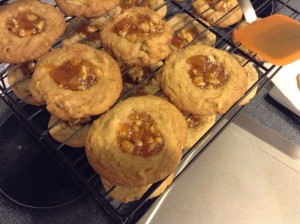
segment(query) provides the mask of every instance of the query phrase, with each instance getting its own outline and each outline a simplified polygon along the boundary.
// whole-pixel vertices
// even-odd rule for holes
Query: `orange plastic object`
[[[285,65],[300,59],[300,24],[299,22],[288,17],[280,14],[276,14],[256,21],[252,23],[247,26],[241,28],[234,31],[233,36],[234,40],[242,44],[252,51],[257,54],[266,61],[276,65]]]

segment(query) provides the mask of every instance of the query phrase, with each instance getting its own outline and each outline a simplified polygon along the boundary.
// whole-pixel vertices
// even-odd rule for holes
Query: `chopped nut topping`
[[[161,34],[163,32],[164,28],[163,24],[161,22],[155,23],[152,22],[148,17],[143,15],[138,14],[133,16],[128,16],[123,19],[116,24],[113,29],[115,33],[122,37],[126,37],[129,41],[134,41],[132,42],[144,40],[150,36],[157,35],[157,36]]]
[[[50,74],[54,81],[62,88],[74,90],[83,90],[89,88],[97,83],[97,79],[101,76],[102,72],[101,72],[100,68],[95,67],[92,63],[84,59],[78,59],[74,58],[66,61],[60,66],[55,66],[51,67]]]
[[[26,15],[29,22],[30,20],[31,22],[37,20],[38,18],[36,15],[32,14],[28,14]]]
[[[171,44],[172,42],[172,45],[178,48],[182,48],[192,41],[197,35],[197,31],[196,27],[192,26],[185,28],[181,30],[176,34],[174,35]]]
[[[23,37],[32,36],[37,34],[43,32],[46,26],[46,22],[45,20],[34,13],[30,11],[26,11],[24,12],[20,12],[14,15],[12,18],[8,19],[6,24],[9,31],[15,35],[19,37]]]
[[[190,115],[186,120],[188,127],[191,128],[197,127],[200,123],[200,118],[198,116],[194,115]]]
[[[150,115],[146,113],[141,113],[133,112],[128,118],[128,122],[121,124],[118,133],[118,142],[121,148],[124,152],[133,154],[134,155],[140,155],[145,157],[154,155],[160,151],[164,145],[164,140],[154,121]]]
[[[187,62],[190,66],[189,73],[190,77],[195,85],[203,89],[207,89],[216,88],[220,87],[224,85],[228,78],[227,74],[224,70],[224,68],[217,64],[215,60],[212,56],[208,56],[208,57],[200,55],[196,55],[187,59]]]
[[[126,74],[122,76],[124,82],[126,83],[135,84],[140,82],[144,79],[149,75],[150,75],[150,69],[146,67],[134,66],[131,69],[129,65],[125,64],[124,63],[121,67],[121,71],[123,72],[127,71]]]
[[[121,148],[126,152],[128,153],[132,153],[133,152],[135,147],[134,144],[129,141],[124,140],[121,144]]]

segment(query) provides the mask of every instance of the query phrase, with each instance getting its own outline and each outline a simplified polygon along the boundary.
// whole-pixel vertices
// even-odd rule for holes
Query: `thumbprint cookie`
[[[72,19],[67,25],[66,31],[70,33],[62,40],[61,45],[65,46],[69,44],[76,43],[81,41],[85,44],[94,48],[99,48],[101,47],[101,43],[100,43],[98,31],[99,31],[103,23],[105,22],[106,18],[104,16],[97,18],[88,20],[82,17]],[[72,30],[71,32],[69,31]]]
[[[210,24],[217,27],[225,28],[236,23],[242,19],[243,13],[239,5],[237,0],[197,0],[192,3],[192,4],[197,13],[205,20]]]
[[[258,80],[259,76],[256,69],[254,67],[252,63],[248,61],[243,57],[235,54],[232,54],[232,55],[239,63],[244,69],[246,73],[247,77],[247,89],[251,88],[254,83]],[[244,105],[248,103],[256,95],[257,89],[257,85],[240,103],[240,105]]]
[[[86,143],[86,152],[88,160],[91,165],[98,174],[114,185],[126,187],[131,187],[142,186],[156,182],[164,178],[174,172],[180,161],[184,144],[186,140],[187,130],[185,119],[180,111],[173,105],[167,101],[156,96],[146,95],[144,96],[130,97],[115,106],[98,119],[94,121],[89,130]]]
[[[31,61],[32,62],[28,62],[21,64],[17,65],[8,71],[7,76],[7,80],[10,86],[12,86],[12,89],[14,93],[18,98],[22,100],[25,99],[25,102],[31,105],[35,105],[38,106],[43,105],[43,102],[39,102],[34,99],[30,94],[29,86],[31,79],[31,75],[34,70],[35,66],[35,62]]]
[[[119,0],[55,0],[59,9],[66,15],[69,16],[82,17],[80,16],[87,18],[97,18],[103,15],[114,8],[115,7],[119,4]]]
[[[118,65],[114,59],[106,53],[95,49],[86,45],[76,43],[61,48],[57,48],[53,50],[41,57],[37,64],[29,86],[32,96],[41,102],[45,101],[47,106],[47,110],[52,114],[63,120],[75,120],[88,118],[93,115],[97,115],[102,113],[109,109],[114,103],[120,95],[122,88],[122,82],[120,70]]]
[[[167,23],[169,26],[174,32],[173,39],[172,37],[171,45],[172,49],[184,48],[184,47],[195,39],[194,43],[199,43],[204,45],[211,46],[215,44],[216,40],[216,36],[205,27],[188,15],[186,14],[177,14],[168,21]],[[210,25],[204,21],[201,21],[208,26]]]
[[[101,181],[105,190],[109,192],[112,187],[115,187],[114,188],[109,194],[110,197],[120,202],[125,203],[131,202],[137,200],[139,200],[143,195],[151,186],[151,184],[143,186],[133,187],[128,187],[114,186],[102,177],[101,176]],[[174,178],[174,174],[171,174],[149,197],[148,199],[150,199],[158,196],[163,193],[163,192],[172,182]]]
[[[88,126],[84,128],[85,125],[80,123],[73,124],[70,122],[64,121],[60,121],[56,116],[52,115],[51,115],[48,123],[49,133],[53,139],[57,141],[58,142],[63,143],[66,141],[65,145],[72,147],[84,147],[88,130]]]
[[[124,62],[131,65],[147,66],[152,65],[167,57],[170,52],[170,44],[172,37],[172,31],[162,19],[159,14],[149,8],[141,7],[137,7],[126,10],[121,14],[111,18],[103,26],[103,28],[100,33],[100,39],[103,46],[109,50],[115,57]]]
[[[66,24],[63,14],[51,5],[34,0],[23,0],[1,6],[0,13],[0,62],[13,63],[20,63],[33,60],[39,57],[48,51],[59,37],[63,34]]]
[[[186,120],[188,128],[188,131],[187,140],[184,148],[187,149],[191,148],[215,123],[216,117],[215,115],[207,116],[189,115]]]
[[[160,76],[160,80],[163,91],[169,98],[181,111],[192,114],[201,115],[206,115],[223,114],[238,100],[244,95],[247,85],[247,75],[242,67],[231,55],[224,51],[207,46],[198,44],[196,45],[192,45],[186,48],[175,51],[170,55],[166,61]]]

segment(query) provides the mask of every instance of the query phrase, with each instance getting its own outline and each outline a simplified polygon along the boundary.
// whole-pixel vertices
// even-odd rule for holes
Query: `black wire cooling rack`
[[[93,171],[86,158],[84,148],[72,148],[65,145],[69,141],[84,129],[88,127],[89,123],[85,125],[79,130],[75,132],[63,143],[59,143],[52,139],[48,131],[62,121],[58,121],[48,128],[48,122],[50,115],[44,106],[32,106],[25,103],[31,96],[29,95],[20,100],[13,92],[13,88],[21,84],[30,78],[30,74],[26,74],[12,85],[8,85],[7,78],[10,71],[17,65],[0,63],[0,94],[1,98],[24,125],[33,137],[38,140],[41,146],[48,151],[82,189],[90,194],[99,204],[112,220],[121,223],[134,223],[143,215],[158,198],[147,200],[152,193],[161,183],[161,181],[152,185],[146,193],[137,201],[129,203],[120,203],[110,198],[108,194],[115,189],[113,186],[107,193],[103,188],[98,174]],[[192,44],[206,32],[211,32],[216,35],[217,39],[214,47],[228,51],[230,53],[238,54],[247,59],[246,63],[253,63],[259,74],[259,79],[235,105],[230,108],[227,113],[218,118],[214,126],[207,131],[194,145],[190,150],[185,151],[179,166],[177,170],[177,174],[173,182],[169,187],[175,182],[204,151],[207,147],[227,126],[242,109],[239,104],[244,98],[249,93],[258,86],[258,91],[279,71],[280,67],[272,65],[267,65],[256,60],[255,55],[249,55],[241,50],[232,42],[231,37],[234,28],[239,25],[242,21],[235,25],[228,28],[221,29],[206,25],[201,21],[191,5],[193,1],[183,1],[167,0],[158,8],[166,6],[168,10],[165,20],[169,20],[178,13],[183,13],[188,14],[192,20],[180,28],[183,29],[193,21],[200,23],[207,29],[197,35],[188,45]],[[264,1],[256,0],[252,1],[258,17],[265,17],[274,13],[282,13],[294,19],[299,19],[299,12],[289,5],[291,1],[285,0],[268,0]],[[137,82],[124,92],[122,94],[116,103],[132,95],[143,85],[156,75],[159,67],[152,71],[145,77]],[[53,47],[58,47],[64,39],[78,28],[89,22],[84,19],[75,25],[67,29],[60,39]],[[88,41],[98,34],[99,30],[95,30],[78,42],[84,43]],[[124,79],[131,67],[127,67],[121,71]],[[1,0],[0,5],[10,4],[8,0]],[[66,17],[67,22],[71,23],[75,18]]]

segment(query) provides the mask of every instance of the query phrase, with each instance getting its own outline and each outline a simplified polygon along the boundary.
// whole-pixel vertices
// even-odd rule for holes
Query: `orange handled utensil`
[[[239,3],[244,13],[245,18],[249,25],[236,30],[233,33],[234,40],[242,44],[268,62],[280,66],[288,64],[300,59],[300,24],[299,22],[281,14],[277,14],[261,19],[257,19],[255,12],[249,0],[239,0]]]

